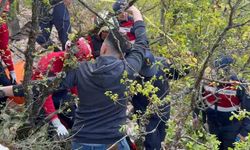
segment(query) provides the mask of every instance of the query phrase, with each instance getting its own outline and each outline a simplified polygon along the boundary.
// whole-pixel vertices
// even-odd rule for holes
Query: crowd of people
[[[62,48],[54,46],[54,51],[42,56],[34,68],[32,80],[37,80],[33,86],[39,86],[38,81],[45,76],[53,78],[63,70],[64,64],[70,57],[76,57],[77,63],[77,67],[66,71],[66,77],[62,79],[61,84],[46,99],[43,107],[47,116],[59,109],[62,103],[71,99],[71,94],[77,95],[79,99],[79,103],[71,107],[73,111],[69,114],[52,115],[51,119],[51,123],[55,128],[58,136],[66,137],[70,134],[72,135],[72,150],[81,149],[85,150],[94,149],[100,150],[109,149],[130,150],[128,149],[137,150],[136,145],[120,131],[121,126],[126,124],[128,99],[125,93],[127,89],[125,84],[120,83],[125,71],[128,78],[142,84],[156,77],[153,85],[159,89],[156,93],[159,98],[163,98],[169,93],[169,87],[168,80],[172,79],[176,80],[188,74],[188,69],[181,73],[170,64],[165,58],[154,56],[150,50],[149,43],[146,33],[146,27],[141,12],[133,5],[126,8],[128,4],[126,0],[118,0],[112,5],[119,25],[116,29],[104,24],[96,34],[89,35],[85,38],[81,37],[74,43],[68,40],[68,35],[71,30],[69,13],[67,7],[73,0],[50,0],[50,6],[46,5],[42,5],[39,23],[41,33],[37,36],[37,43],[46,49],[54,43],[49,38],[53,24],[57,29]],[[213,74],[220,78],[221,83],[205,82],[201,94],[203,102],[207,105],[207,108],[201,110],[197,107],[194,111],[194,117],[193,122],[197,124],[199,113],[202,112],[203,123],[208,125],[208,132],[215,134],[220,142],[220,149],[223,150],[233,146],[233,142],[244,141],[250,131],[250,119],[246,118],[240,121],[236,119],[230,120],[231,113],[243,109],[250,111],[250,98],[240,80],[230,69],[234,61],[230,56],[224,56],[215,61],[211,69]],[[0,54],[10,73],[9,78],[6,74],[1,64],[0,69],[0,82],[3,87],[0,87],[0,96],[3,103],[6,101],[6,97],[11,96],[24,96],[22,84],[16,84],[16,77],[10,51],[8,47],[8,28],[6,23],[1,23],[0,32]],[[166,135],[167,122],[170,117],[170,104],[167,103],[160,107],[160,113],[154,113],[148,118],[148,122],[145,126],[146,132],[145,138],[143,146],[146,150],[160,150]],[[139,93],[132,97],[133,113],[140,115],[145,113],[149,103],[148,97]],[[104,93],[109,90],[118,95],[118,99],[119,103],[115,103]],[[9,3],[8,1],[1,17],[4,20],[9,9]],[[33,88],[34,93],[38,93],[37,88]],[[156,66],[156,62],[161,62],[160,66]],[[142,125],[139,119],[137,124]],[[71,133],[67,129],[71,129]],[[163,70],[170,70],[167,72]]]

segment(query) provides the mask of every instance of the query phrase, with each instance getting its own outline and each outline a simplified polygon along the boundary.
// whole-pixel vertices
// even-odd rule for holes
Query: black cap
[[[125,6],[127,3],[127,1],[125,0],[117,0],[113,5],[112,7],[114,11],[114,12],[119,13],[121,13],[123,11],[123,7],[121,6]]]
[[[227,66],[229,66],[229,65],[234,63],[234,59],[232,57],[228,56],[222,56],[222,57],[214,61],[214,67],[218,69],[223,68]]]

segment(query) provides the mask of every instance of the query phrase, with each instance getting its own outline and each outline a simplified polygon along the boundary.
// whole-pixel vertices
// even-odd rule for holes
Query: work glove
[[[56,128],[56,131],[60,139],[63,139],[69,135],[68,131],[67,130],[63,124],[62,124],[58,118],[55,119],[51,121],[52,125]]]
[[[72,43],[70,40],[68,40],[65,45],[65,49],[66,51],[70,50]]]
[[[12,84],[16,84],[16,75],[15,71],[10,71],[10,79]]]
[[[9,148],[4,146],[1,144],[0,145],[0,150],[9,150]]]

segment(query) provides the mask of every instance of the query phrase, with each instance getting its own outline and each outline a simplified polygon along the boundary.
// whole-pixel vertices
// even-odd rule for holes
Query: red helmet
[[[80,62],[81,61],[85,59],[90,59],[92,56],[92,51],[89,44],[88,43],[83,37],[82,37],[78,39],[76,43],[76,47],[77,49],[74,53],[74,54]]]

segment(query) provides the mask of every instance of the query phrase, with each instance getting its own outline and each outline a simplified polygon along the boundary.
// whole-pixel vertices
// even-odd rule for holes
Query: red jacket
[[[129,16],[127,21],[121,21],[120,24],[119,31],[126,34],[129,40],[129,41],[133,43],[135,40],[135,35],[132,30],[134,25],[134,23],[133,18],[130,17]]]
[[[14,69],[14,67],[11,55],[11,51],[9,49],[8,45],[9,37],[9,33],[7,23],[2,23],[0,27],[0,55],[2,60],[3,60],[7,67],[9,71],[13,71]],[[10,8],[9,2],[8,0],[4,8],[4,12],[8,12]],[[1,0],[0,0],[1,3],[3,1]]]
[[[215,109],[215,105],[217,105],[217,109],[218,111],[227,112],[237,111],[240,107],[240,100],[237,96],[237,85],[233,85],[229,84],[218,87],[213,86],[212,84],[207,84],[209,85],[205,85],[204,88],[203,96],[205,99],[205,101],[210,108]]]
[[[49,72],[52,77],[53,74],[53,76],[62,71],[63,65],[63,63],[65,59],[65,52],[63,51],[59,51],[61,52],[52,52],[40,58],[40,60],[39,60],[35,74],[36,76],[35,78],[40,78],[41,76],[46,74],[49,68]],[[40,76],[37,76],[38,74]]]
[[[42,78],[42,76],[47,74],[47,72],[49,76],[54,76],[58,73],[62,71],[63,65],[65,58],[65,51],[61,51],[59,52],[55,52],[49,53],[49,54],[42,57],[41,58],[38,63],[38,65],[34,72],[32,79],[34,80],[37,79]],[[44,108],[46,115],[48,115],[56,111],[55,110],[55,109],[52,97],[52,95],[49,95],[46,100],[44,104]],[[71,93],[73,94],[77,94],[77,91],[75,87],[71,89]],[[58,117],[59,116],[55,115],[50,119],[52,120],[58,118]]]

